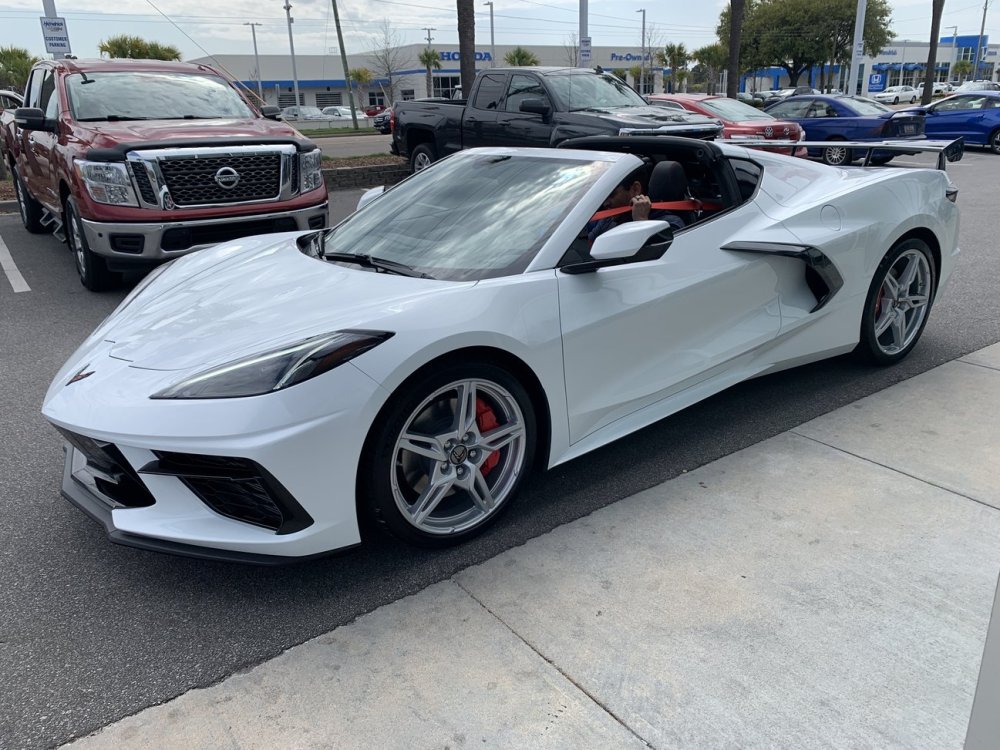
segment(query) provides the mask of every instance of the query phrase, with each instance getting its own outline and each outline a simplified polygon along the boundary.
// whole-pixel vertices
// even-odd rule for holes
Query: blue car
[[[790,97],[765,108],[766,112],[780,119],[793,121],[801,125],[805,131],[807,141],[864,141],[912,139],[924,139],[924,113],[915,111],[896,111],[867,98],[844,95],[802,95]],[[850,163],[864,154],[853,154],[851,150],[840,146],[809,150],[810,156],[820,156],[825,163],[838,166]],[[885,164],[898,154],[876,150],[872,156],[872,164]]]
[[[925,126],[928,137],[946,139],[962,137],[966,145],[980,145],[989,147],[995,154],[1000,154],[1000,91],[990,91],[982,90],[958,93],[927,106],[912,110],[925,113]]]

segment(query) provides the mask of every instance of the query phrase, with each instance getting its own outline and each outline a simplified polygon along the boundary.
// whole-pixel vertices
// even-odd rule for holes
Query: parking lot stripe
[[[1,235],[0,237],[0,266],[6,275],[15,293],[30,291],[30,288],[18,269]]]

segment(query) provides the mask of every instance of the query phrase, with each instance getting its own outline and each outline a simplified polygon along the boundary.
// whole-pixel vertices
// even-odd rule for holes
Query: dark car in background
[[[1000,154],[1000,91],[979,90],[955,94],[925,107],[913,108],[905,111],[923,113],[925,117],[925,130],[928,137],[946,139],[963,138],[966,145],[977,145],[989,147],[995,154]]]
[[[392,105],[390,107],[375,115],[372,119],[373,127],[379,132],[383,134],[387,134],[391,132],[391,127]]]
[[[870,141],[925,138],[924,114],[912,111],[897,111],[865,97],[842,95],[804,95],[789,97],[766,108],[766,112],[778,118],[798,123],[805,129],[806,141]],[[836,166],[849,164],[857,159],[851,149],[833,145],[817,149],[809,149],[810,156],[820,156],[825,163]],[[872,155],[872,164],[886,164],[898,153],[875,150]]]

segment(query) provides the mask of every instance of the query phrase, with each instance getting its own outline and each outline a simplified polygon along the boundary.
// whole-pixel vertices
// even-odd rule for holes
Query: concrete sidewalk
[[[961,748],[967,729],[1000,562],[1000,461],[1000,344],[943,366],[594,513],[291,650],[250,671],[137,714],[73,744],[72,748],[537,748]]]

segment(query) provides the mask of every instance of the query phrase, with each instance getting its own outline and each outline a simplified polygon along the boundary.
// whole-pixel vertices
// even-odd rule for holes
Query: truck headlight
[[[323,183],[323,178],[321,170],[322,154],[321,149],[316,149],[299,155],[300,193],[305,193],[320,187]]]
[[[139,206],[126,165],[121,163],[93,162],[78,160],[76,166],[90,196],[95,202],[111,205]]]

